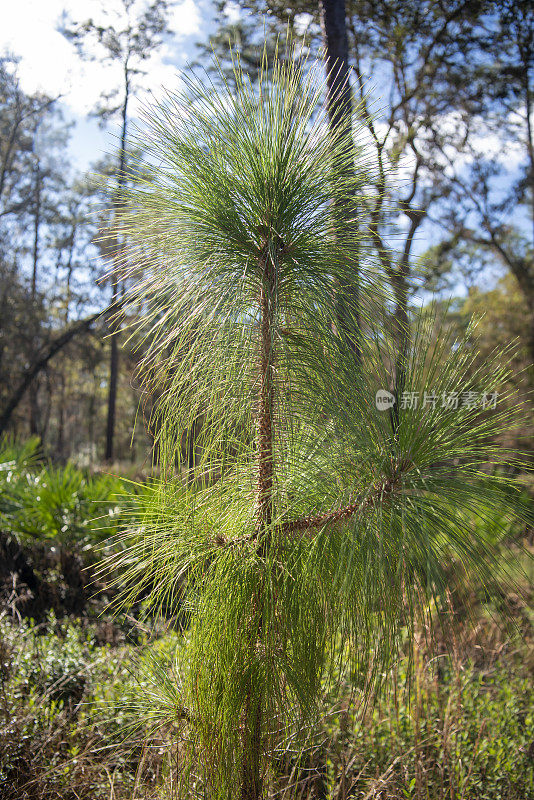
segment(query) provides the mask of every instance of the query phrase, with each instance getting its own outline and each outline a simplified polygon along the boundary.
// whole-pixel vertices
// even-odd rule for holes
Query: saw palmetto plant
[[[350,675],[366,690],[376,686],[395,657],[401,634],[441,601],[446,566],[453,558],[488,582],[499,565],[480,526],[469,521],[510,495],[507,476],[514,457],[495,446],[495,434],[511,423],[508,412],[480,407],[502,382],[503,370],[489,365],[484,373],[474,368],[473,331],[463,343],[435,335],[436,321],[423,317],[413,332],[396,416],[376,406],[376,393],[394,385],[394,355],[384,320],[380,275],[367,253],[362,226],[351,223],[366,211],[370,164],[354,128],[355,146],[347,146],[346,132],[329,131],[323,103],[322,65],[275,57],[253,87],[237,65],[231,90],[189,77],[182,92],[147,110],[137,144],[145,159],[137,170],[132,166],[118,222],[126,242],[124,269],[144,273],[131,301],[145,310],[134,336],[143,343],[146,390],[152,399],[151,425],[159,477],[146,491],[122,555],[125,602],[142,594],[151,610],[183,614],[187,647],[177,673],[155,670],[157,688],[137,697],[146,722],[177,724],[178,778],[183,796],[252,800],[268,795],[283,748],[298,748],[314,726],[323,694]],[[359,262],[359,310],[343,302],[347,322],[358,320],[359,358],[336,318],[339,295],[351,284],[354,261]],[[357,170],[346,169],[346,160],[356,157]]]

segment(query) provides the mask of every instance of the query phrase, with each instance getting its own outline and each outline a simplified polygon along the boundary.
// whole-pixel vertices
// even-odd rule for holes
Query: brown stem
[[[353,516],[371,509],[376,502],[392,494],[400,486],[400,474],[395,477],[386,479],[372,485],[367,491],[361,493],[350,503],[342,508],[316,515],[311,515],[294,520],[285,521],[278,529],[282,535],[290,535],[294,533],[307,531],[312,528],[323,527],[328,524],[348,519]],[[238,539],[228,540],[219,535],[212,540],[220,547],[234,546],[245,541],[250,541],[250,537],[243,537]],[[403,466],[402,470],[407,471],[411,466]]]
[[[262,720],[261,697],[257,698],[255,705],[253,692],[249,691],[246,698],[245,709],[242,775],[241,794],[241,800],[260,800],[262,793],[261,758],[261,730]]]
[[[372,507],[376,501],[392,493],[394,489],[398,487],[400,480],[400,476],[389,478],[372,485],[371,490],[357,496],[353,502],[339,509],[314,516],[309,516],[284,523],[281,527],[282,534],[290,534],[301,531],[306,531],[313,528],[322,527],[331,523],[345,520]]]
[[[258,473],[255,538],[258,544],[258,557],[265,555],[273,513],[272,495],[274,470],[273,447],[274,375],[274,354],[272,338],[273,333],[275,284],[273,263],[266,246],[259,262],[262,279],[260,298],[260,383],[258,395]],[[261,760],[262,693],[253,686],[254,677],[252,676],[245,703],[243,729],[243,750],[241,800],[260,800],[262,793]],[[263,624],[261,601],[258,591],[254,605],[253,614],[255,633],[252,643],[253,659]]]
[[[272,341],[273,315],[274,315],[273,300],[274,278],[272,260],[265,255],[260,262],[263,268],[264,278],[260,296],[261,319],[260,340],[260,384],[258,402],[258,470],[256,532],[258,536],[268,528],[272,519],[272,494],[274,465],[273,458],[273,419],[274,397],[274,367]]]

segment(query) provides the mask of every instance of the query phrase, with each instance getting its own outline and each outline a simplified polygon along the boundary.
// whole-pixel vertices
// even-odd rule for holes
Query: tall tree
[[[147,72],[143,65],[161,45],[169,30],[168,25],[169,0],[155,0],[141,4],[135,0],[121,0],[119,13],[114,13],[102,6],[103,24],[92,19],[81,22],[65,19],[61,27],[62,32],[75,45],[81,57],[106,63],[118,63],[121,68],[122,81],[110,90],[102,94],[102,101],[93,112],[104,123],[118,116],[120,122],[120,141],[115,189],[113,194],[112,205],[118,211],[127,180],[127,147],[130,100],[141,90],[139,78]],[[105,450],[105,459],[109,461],[114,458],[114,446],[119,360],[120,322],[116,319],[111,322],[108,403]],[[124,244],[118,231],[111,255],[112,265],[110,277],[113,306],[119,302],[122,290],[119,279],[119,266]]]
[[[533,125],[534,103],[534,9],[531,3],[520,0],[501,0],[484,4],[484,13],[472,34],[472,47],[476,58],[472,58],[461,73],[448,75],[447,89],[455,92],[462,110],[461,125],[463,130],[461,146],[451,150],[445,135],[437,138],[442,150],[442,160],[446,167],[447,203],[437,220],[448,234],[445,251],[458,262],[466,243],[494,256],[515,278],[529,310],[524,337],[534,364],[534,137]]]
[[[38,292],[44,291],[43,278],[50,285],[52,279],[53,261],[53,232],[58,220],[58,212],[62,204],[63,196],[66,192],[69,176],[65,166],[64,154],[68,139],[70,126],[66,125],[60,113],[52,103],[47,109],[46,115],[37,120],[33,133],[31,153],[32,165],[30,218],[31,222],[31,235],[28,254],[31,275],[30,288],[30,297],[32,305],[36,304]],[[38,401],[40,382],[38,377],[29,387],[30,415],[30,434],[42,436],[43,430],[38,418],[47,419],[40,412]],[[39,348],[39,331],[35,330],[35,349]]]
[[[71,324],[105,305],[104,291],[97,281],[103,268],[94,242],[98,229],[98,222],[90,212],[96,201],[94,180],[83,178],[74,180],[63,192],[52,229],[53,237],[51,243],[54,253],[54,280],[55,292],[49,294],[51,308],[58,322],[67,330]],[[76,408],[72,395],[78,395],[80,406],[83,402],[83,375],[91,366],[91,353],[101,350],[100,326],[92,326],[93,336],[74,337],[48,367],[52,375],[54,390],[53,395],[54,407],[52,417],[50,446],[57,457],[63,460],[73,454],[75,448],[86,435],[89,439],[88,427],[80,423],[83,410]],[[74,373],[77,380],[71,380]]]
[[[3,222],[26,209],[32,202],[32,182],[31,177],[33,173],[32,156],[34,149],[35,132],[40,122],[54,104],[56,100],[40,93],[28,95],[21,89],[17,74],[17,58],[4,54],[0,59],[0,215]]]
[[[485,5],[471,0],[454,0],[447,4],[434,0],[346,0],[347,50],[344,43],[341,2],[316,5],[312,0],[237,0],[246,20],[260,19],[262,12],[278,22],[280,32],[290,23],[295,37],[302,36],[311,50],[318,50],[325,40],[327,10],[332,51],[338,58],[348,52],[354,78],[354,93],[367,121],[377,164],[374,196],[366,218],[361,220],[362,231],[367,233],[380,260],[394,298],[392,324],[396,331],[398,362],[397,373],[401,373],[406,350],[406,322],[409,317],[409,300],[416,286],[413,273],[417,256],[415,245],[422,233],[430,211],[436,208],[449,190],[445,177],[441,143],[446,128],[447,147],[458,150],[462,145],[464,131],[449,122],[462,107],[461,98],[453,84],[454,80],[461,80],[469,64],[476,60],[478,51],[473,39]]]
[[[341,137],[350,151],[350,157],[346,163],[347,174],[346,176],[347,186],[356,187],[355,149],[353,145],[352,128],[352,104],[346,19],[345,0],[320,0],[319,7],[325,54],[327,93],[327,102],[331,135],[335,139]],[[358,263],[355,259],[352,265],[352,278],[349,287],[339,287],[337,293],[338,325],[342,333],[348,336],[358,361],[360,358],[358,339],[360,323],[358,294],[359,290]],[[341,237],[354,235],[352,229],[355,225],[354,214],[349,211],[354,205],[354,198],[343,193],[332,200],[343,223],[339,228]],[[355,330],[349,330],[348,322],[351,318],[355,324]],[[349,316],[345,307],[348,302],[352,308]]]
[[[18,84],[16,59],[3,57],[0,63],[0,277],[0,428],[26,435],[32,427],[51,451],[61,458],[85,452],[92,459],[104,438],[106,404],[101,387],[107,385],[103,362],[108,345],[104,330],[110,314],[97,323],[98,312],[108,304],[107,288],[96,281],[102,275],[102,260],[96,244],[98,221],[88,208],[103,200],[104,189],[94,181],[72,176],[66,156],[68,127],[61,118],[57,104],[41,94],[27,95]],[[131,439],[131,422],[135,407],[126,375],[118,399],[121,418],[116,430],[123,444]],[[100,174],[111,173],[109,162],[93,167]],[[129,352],[125,353],[125,372],[135,368]],[[113,207],[101,208],[106,225],[113,214]],[[113,158],[113,176],[118,168]]]
[[[11,417],[20,400],[13,404],[13,385],[23,385],[29,390],[29,407],[26,411],[32,433],[43,434],[38,398],[39,380],[45,368],[33,371],[35,356],[47,347],[48,339],[56,334],[51,289],[51,270],[54,257],[52,238],[58,209],[66,186],[65,151],[69,130],[53,100],[41,94],[27,95],[18,83],[16,59],[6,56],[0,60],[0,95],[3,101],[0,110],[0,246],[0,285],[2,312],[0,316],[0,405],[10,410],[6,418]]]

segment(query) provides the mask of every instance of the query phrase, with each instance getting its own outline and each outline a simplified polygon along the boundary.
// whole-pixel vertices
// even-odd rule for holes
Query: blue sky
[[[106,21],[102,13],[105,8],[109,19],[119,12],[121,0],[16,0],[3,11],[0,32],[0,51],[9,51],[20,58],[19,75],[22,87],[27,93],[41,90],[52,96],[61,96],[61,102],[66,118],[75,122],[70,145],[70,153],[73,164],[78,170],[84,170],[102,155],[116,149],[116,125],[110,124],[106,130],[101,130],[95,120],[87,118],[101,92],[120,81],[120,73],[117,65],[103,65],[97,62],[82,62],[73,47],[56,29],[63,11],[78,22],[90,17],[97,21]],[[213,8],[210,0],[176,0],[172,5],[170,24],[173,34],[147,63],[147,75],[143,81],[143,90],[132,108],[134,116],[136,108],[150,93],[157,96],[163,87],[172,88],[179,80],[179,72],[195,55],[195,43],[206,39],[213,24]],[[136,8],[145,6],[148,0],[136,0]]]
[[[85,62],[79,58],[73,47],[56,29],[64,11],[77,22],[91,17],[97,22],[105,22],[119,12],[121,0],[14,0],[3,13],[0,31],[0,51],[9,51],[20,58],[19,73],[22,88],[30,93],[40,89],[52,96],[61,96],[61,104],[67,119],[75,122],[69,147],[72,164],[76,170],[83,171],[105,154],[117,152],[117,125],[112,123],[104,130],[100,129],[96,121],[88,116],[102,92],[121,82],[120,65],[104,65],[96,61]],[[146,64],[147,74],[143,81],[143,89],[130,108],[134,116],[139,105],[151,95],[157,97],[163,88],[172,89],[177,87],[180,72],[196,55],[195,42],[206,41],[215,24],[213,0],[173,0],[169,24],[173,32],[159,50]],[[507,147],[503,154],[502,143],[495,134],[482,134],[476,144],[480,153],[502,161],[511,176],[524,156],[521,147]],[[415,252],[421,252],[440,232],[427,224],[415,243]],[[135,0],[134,10],[142,8],[149,0]],[[456,124],[453,118],[441,120],[444,126]],[[396,179],[401,182],[405,171],[401,165]],[[456,156],[456,166],[462,167]],[[408,174],[411,166],[407,163]]]

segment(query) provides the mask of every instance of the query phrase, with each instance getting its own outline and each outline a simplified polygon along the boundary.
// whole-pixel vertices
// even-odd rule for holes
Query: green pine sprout
[[[477,573],[489,591],[500,566],[495,545],[471,519],[483,520],[496,507],[503,507],[503,518],[515,514],[512,471],[518,459],[495,444],[498,434],[515,424],[515,413],[501,401],[494,412],[463,404],[447,410],[438,403],[403,409],[397,396],[398,422],[375,406],[376,391],[391,387],[395,350],[386,319],[383,283],[358,222],[365,211],[373,164],[359,131],[364,123],[354,114],[354,148],[345,131],[329,132],[324,104],[323,64],[302,62],[293,54],[264,62],[258,86],[253,86],[236,63],[232,85],[186,76],[184,89],[148,109],[134,147],[144,162],[131,165],[113,236],[121,237],[124,277],[143,275],[126,299],[143,317],[133,335],[146,351],[143,367],[147,392],[155,399],[150,421],[160,476],[139,493],[120,557],[114,557],[125,586],[120,603],[127,604],[142,595],[150,611],[187,617],[187,645],[178,684],[156,666],[153,690],[136,699],[143,718],[176,726],[182,796],[256,800],[267,793],[273,760],[285,746],[302,747],[320,712],[321,698],[350,676],[371,693],[397,656],[402,632],[439,607],[446,587],[446,567],[452,559]],[[501,357],[477,372],[472,330],[462,342],[435,335],[435,315],[420,316],[407,353],[404,392],[497,392],[507,374]],[[346,298],[347,319],[359,336],[360,360],[336,323],[336,298],[351,286],[353,263],[358,263],[359,309]],[[335,212],[332,197],[345,198],[344,215]],[[346,164],[355,157],[356,175]]]

